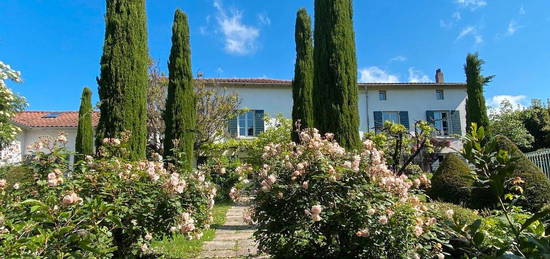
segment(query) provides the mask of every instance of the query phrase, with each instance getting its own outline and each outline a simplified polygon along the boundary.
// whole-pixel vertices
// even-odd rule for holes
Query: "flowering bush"
[[[0,179],[0,190],[10,199],[1,199],[2,205],[0,212],[4,219],[5,225],[0,224],[4,231],[0,233],[0,254],[7,257],[27,255],[51,257],[127,257],[153,253],[149,247],[150,240],[175,233],[182,233],[191,238],[200,238],[203,229],[208,228],[212,220],[210,210],[213,206],[216,190],[212,184],[205,180],[205,174],[180,172],[175,166],[166,169],[162,161],[149,161],[129,162],[111,155],[122,152],[119,148],[124,140],[106,139],[98,158],[88,156],[70,171],[67,163],[68,153],[64,147],[67,138],[61,134],[56,139],[44,138],[32,146],[36,151],[26,163],[33,176],[33,180],[8,186]]]
[[[434,235],[431,231],[437,221],[426,213],[427,207],[410,190],[429,185],[429,179],[422,175],[416,182],[404,175],[398,176],[387,168],[384,161],[383,152],[377,150],[371,140],[365,141],[362,149],[356,153],[348,153],[334,141],[332,133],[321,137],[313,128],[300,133],[302,143],[272,144],[265,146],[262,157],[266,163],[256,174],[259,184],[252,211],[245,214],[245,220],[256,223],[258,228],[255,234],[260,249],[276,257],[290,258],[299,257],[365,258],[384,257],[390,258],[403,257],[429,257],[441,254],[442,246],[431,239]]]
[[[11,80],[15,82],[21,82],[21,73],[12,69],[9,65],[7,65],[0,61],[0,150],[1,150],[12,142],[20,131],[21,130],[10,121],[13,116],[18,112],[24,109],[26,105],[25,99],[13,93],[7,86],[5,82],[7,80]]]

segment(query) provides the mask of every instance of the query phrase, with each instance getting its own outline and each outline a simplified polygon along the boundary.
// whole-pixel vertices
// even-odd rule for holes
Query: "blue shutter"
[[[400,124],[402,125],[408,130],[410,130],[410,125],[409,120],[408,111],[401,111],[399,112],[399,116]]]
[[[434,124],[435,126],[435,120],[434,111],[426,111],[426,121],[433,126]]]
[[[228,131],[231,137],[237,137],[238,135],[238,124],[237,117],[230,119],[228,123]]]
[[[264,111],[262,110],[256,110],[255,113],[255,124],[254,135],[257,136],[264,131]]]
[[[452,134],[462,135],[461,126],[460,112],[458,111],[450,111],[451,116],[451,120]]]
[[[375,111],[374,114],[374,126],[376,131],[381,131],[383,128],[383,115],[381,111]]]

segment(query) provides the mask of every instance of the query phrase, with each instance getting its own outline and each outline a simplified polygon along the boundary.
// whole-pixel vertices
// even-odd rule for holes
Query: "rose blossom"
[[[376,214],[374,213],[376,212],[375,209],[371,208],[367,210],[367,213],[370,215]]]
[[[369,231],[366,227],[365,229],[360,230],[356,232],[356,236],[361,237],[365,237],[369,236]]]
[[[454,214],[454,211],[451,209],[450,209],[446,211],[445,214],[447,218],[452,219]]]
[[[311,212],[313,214],[320,214],[322,211],[322,207],[319,205],[314,205],[313,207],[312,205]]]
[[[303,188],[307,190],[309,187],[309,181],[304,181],[302,185],[302,189]]]
[[[313,214],[312,216],[312,220],[315,222],[321,221],[323,219],[317,214]]]
[[[0,179],[0,190],[2,190],[6,187],[7,181],[4,179]]]
[[[378,222],[384,225],[388,223],[388,219],[387,217],[383,215],[384,216],[380,216],[378,221],[380,221]]]
[[[416,226],[414,229],[415,235],[418,236],[422,235],[423,233],[423,228],[420,226]]]

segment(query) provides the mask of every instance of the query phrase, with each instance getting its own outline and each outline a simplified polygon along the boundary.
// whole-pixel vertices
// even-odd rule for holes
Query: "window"
[[[51,113],[50,113],[42,117],[43,118],[56,118],[60,115],[62,114],[58,112],[53,112]]]
[[[254,121],[255,123],[254,116],[254,111],[249,111],[238,116],[238,128],[239,136],[254,136]]]
[[[229,120],[228,126],[229,126],[228,130],[229,134],[233,137],[252,137],[257,135],[264,131],[264,110],[252,110],[241,114],[235,118]]]
[[[397,112],[382,112],[382,119],[383,123],[387,121],[389,121],[395,123],[400,123],[399,117],[399,113]]]
[[[437,91],[436,89],[436,99],[439,100],[444,100],[444,91],[442,89],[438,89]]]
[[[384,90],[380,90],[379,93],[379,100],[383,101],[387,100],[387,92]]]
[[[449,112],[445,111],[435,111],[434,114],[434,126],[436,130],[438,135],[444,136],[448,136],[450,133],[450,116]]]

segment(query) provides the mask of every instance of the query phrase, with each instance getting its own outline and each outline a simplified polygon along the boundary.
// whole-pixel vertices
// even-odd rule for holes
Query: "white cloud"
[[[474,10],[478,8],[483,7],[487,5],[487,2],[484,0],[456,0],[456,2],[464,7],[468,7]]]
[[[456,11],[458,12],[454,12],[452,16],[452,18],[456,20],[457,21],[461,20],[462,18],[460,12]]]
[[[360,82],[363,83],[398,83],[399,79],[397,75],[392,75],[376,66],[372,66],[370,67],[364,68],[359,70],[360,76]]]
[[[483,37],[480,35],[476,35],[474,36],[475,42],[476,44],[480,44],[483,43]]]
[[[428,76],[421,71],[414,68],[415,67],[410,67],[408,70],[409,76],[408,81],[412,83],[427,82],[431,82],[431,81]]]
[[[453,27],[454,24],[451,22],[447,22],[444,20],[440,20],[440,27],[443,28],[449,29]]]
[[[519,15],[525,15],[526,14],[526,10],[525,10],[524,6],[521,6],[519,10]]]
[[[456,39],[457,41],[467,36],[471,35],[474,39],[476,44],[480,44],[483,43],[483,36],[480,34],[479,33],[477,27],[473,26],[467,26],[460,32]]]
[[[501,103],[505,100],[507,100],[511,103],[514,108],[519,107],[523,107],[525,106],[525,102],[527,99],[527,97],[523,95],[514,96],[510,95],[496,95],[498,96],[493,96],[488,104],[492,107],[499,107]]]
[[[397,56],[392,58],[391,57],[390,62],[403,62],[407,60],[407,58],[403,56]]]
[[[515,34],[515,33],[522,27],[518,25],[517,21],[513,20],[511,20],[508,25],[507,32],[506,34],[509,36],[511,36]]]
[[[230,15],[228,15],[220,0],[214,0],[214,6],[218,11],[216,18],[219,28],[225,39],[225,49],[227,53],[238,55],[245,55],[254,53],[257,48],[257,40],[260,34],[259,29],[249,25],[243,24],[242,19],[242,12],[236,9],[230,10]]]
[[[266,15],[268,14],[258,14],[258,16],[257,16],[260,23],[260,24],[265,25],[269,25],[271,24],[271,20],[270,20],[269,16]]]

